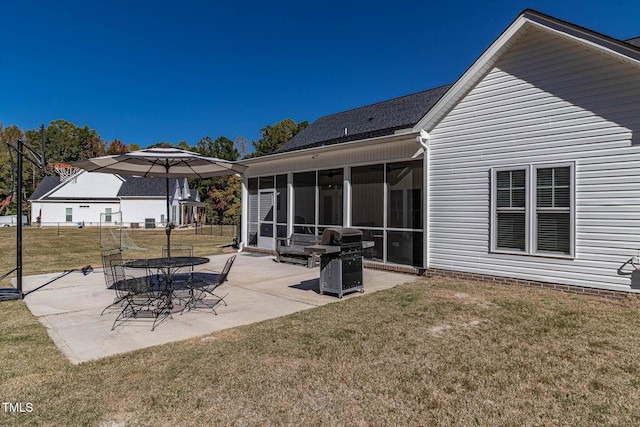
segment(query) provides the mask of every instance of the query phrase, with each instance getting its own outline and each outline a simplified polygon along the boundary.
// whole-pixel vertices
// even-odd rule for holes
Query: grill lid
[[[363,234],[361,230],[353,228],[328,228],[323,231],[321,243],[323,245],[340,246],[344,244],[355,243],[361,242]]]

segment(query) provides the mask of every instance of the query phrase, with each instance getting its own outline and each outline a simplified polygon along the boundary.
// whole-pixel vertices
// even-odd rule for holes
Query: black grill
[[[324,292],[335,293],[341,298],[346,293],[358,290],[363,292],[363,275],[362,258],[363,254],[362,237],[362,231],[351,228],[328,228],[323,231],[321,243],[324,246],[329,246],[333,249],[321,254],[320,293],[324,295]],[[334,251],[336,247],[340,249]]]

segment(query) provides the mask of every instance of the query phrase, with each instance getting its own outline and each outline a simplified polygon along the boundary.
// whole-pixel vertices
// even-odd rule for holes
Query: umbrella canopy
[[[243,173],[247,167],[239,163],[205,156],[200,154],[176,148],[169,148],[159,147],[155,148],[144,149],[123,154],[99,157],[71,163],[71,165],[92,172],[98,172],[147,177],[185,178],[204,178]]]
[[[244,173],[247,167],[239,163],[214,158],[176,148],[159,147],[139,150],[123,154],[99,157],[71,163],[71,165],[85,170],[89,172],[96,172],[145,177],[165,177],[166,181],[167,249],[170,258],[170,234],[171,228],[169,222],[169,178],[204,178]]]

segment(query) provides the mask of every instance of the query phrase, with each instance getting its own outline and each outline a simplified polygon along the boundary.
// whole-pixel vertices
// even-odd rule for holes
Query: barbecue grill
[[[340,298],[346,293],[357,291],[364,292],[363,279],[363,252],[362,231],[352,228],[326,228],[322,234],[321,245],[315,245],[316,248],[322,247],[320,259],[320,294],[327,292],[336,294]]]

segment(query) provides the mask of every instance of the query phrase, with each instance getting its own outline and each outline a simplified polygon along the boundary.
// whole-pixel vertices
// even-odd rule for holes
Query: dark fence
[[[238,226],[235,224],[197,224],[195,227],[195,234],[202,235],[208,235],[226,237],[238,237]]]
[[[33,223],[27,227],[33,229],[40,229],[43,231],[52,232],[62,235],[75,229],[89,229],[94,230],[97,235],[114,232],[120,229],[120,225],[102,225],[101,227],[99,223],[73,222],[43,222],[41,223]],[[180,227],[176,227],[176,232],[183,233],[192,233],[196,235],[237,238],[239,235],[239,226],[236,224],[199,224]],[[133,223],[122,223],[122,229],[128,233],[134,235],[140,233],[149,233],[158,232],[164,234],[165,230],[164,224],[156,224],[152,227],[146,227],[145,224]]]

